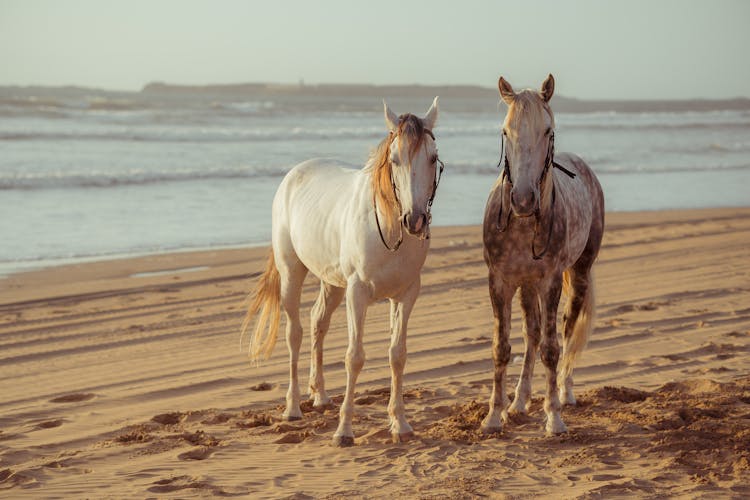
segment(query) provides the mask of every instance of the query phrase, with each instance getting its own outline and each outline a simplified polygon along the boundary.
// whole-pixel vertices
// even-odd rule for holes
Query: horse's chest
[[[485,259],[488,267],[500,272],[504,280],[517,284],[530,280],[541,280],[549,270],[549,263],[543,260],[534,260],[532,253],[532,239],[524,237],[518,238],[510,238],[504,235],[496,235],[485,246]]]
[[[426,257],[426,249],[411,249],[402,247],[394,254],[389,254],[385,259],[374,259],[369,262],[360,262],[358,274],[369,282],[372,290],[373,298],[377,299],[398,296],[401,292],[409,287],[418,279]]]

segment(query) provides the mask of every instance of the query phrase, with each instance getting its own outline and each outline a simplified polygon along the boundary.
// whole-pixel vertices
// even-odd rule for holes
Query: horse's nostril
[[[407,227],[408,227],[408,224],[409,214],[405,214],[402,220],[403,225]]]

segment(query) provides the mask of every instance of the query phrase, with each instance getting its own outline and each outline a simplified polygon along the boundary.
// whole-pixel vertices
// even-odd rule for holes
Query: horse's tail
[[[572,374],[575,361],[586,346],[594,325],[596,314],[595,303],[596,301],[593,269],[589,270],[588,284],[581,308],[573,328],[572,334],[568,338],[564,339],[564,343],[562,361],[560,369],[560,377],[564,380]],[[572,297],[574,292],[570,272],[566,270],[563,275],[563,285],[565,292],[568,297]]]
[[[257,315],[255,328],[250,339],[249,352],[252,361],[258,361],[261,357],[265,360],[269,358],[276,343],[280,320],[280,300],[281,284],[280,275],[276,267],[273,251],[271,251],[267,262],[266,269],[259,279],[241,329],[240,343],[253,320]]]

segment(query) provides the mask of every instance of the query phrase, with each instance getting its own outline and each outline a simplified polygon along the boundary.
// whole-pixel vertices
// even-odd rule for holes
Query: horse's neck
[[[373,178],[374,172],[370,167],[360,172],[362,173],[358,186],[358,192],[362,193],[364,197],[363,202],[368,203],[371,208],[375,211],[382,229],[383,235],[387,237],[387,231],[386,227],[398,228],[399,224],[399,215],[400,211],[398,208],[394,211],[390,221],[387,218],[388,216],[379,204],[375,200],[375,195],[373,185]],[[397,237],[398,233],[397,231],[394,237]]]

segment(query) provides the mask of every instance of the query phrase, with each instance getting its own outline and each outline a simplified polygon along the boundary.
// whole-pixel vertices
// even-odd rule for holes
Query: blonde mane
[[[526,89],[517,93],[509,107],[506,119],[506,125],[512,129],[518,129],[522,121],[527,122],[535,129],[539,129],[545,126],[544,118],[546,113],[551,118],[551,127],[555,129],[555,122],[554,115],[549,105],[541,96],[537,91]]]
[[[371,178],[372,188],[378,209],[383,213],[385,230],[390,233],[399,214],[395,213],[399,210],[398,202],[393,187],[390,147],[394,139],[398,139],[399,153],[401,157],[405,141],[408,146],[408,156],[409,162],[424,142],[425,128],[421,119],[411,114],[404,114],[399,117],[399,124],[397,130],[391,133],[381,141],[377,148],[371,153],[370,158],[364,169],[371,171]]]

